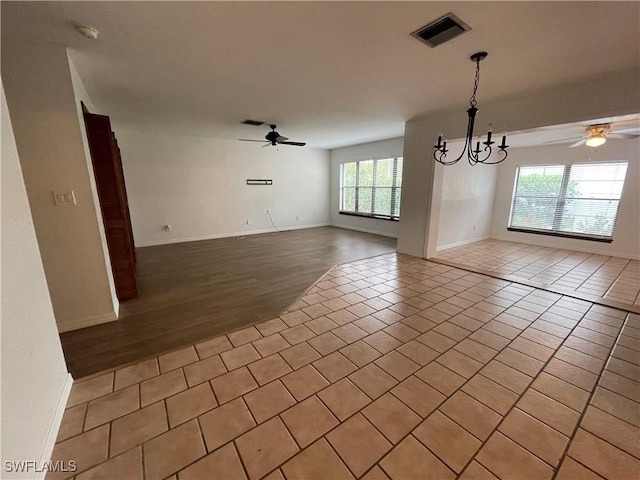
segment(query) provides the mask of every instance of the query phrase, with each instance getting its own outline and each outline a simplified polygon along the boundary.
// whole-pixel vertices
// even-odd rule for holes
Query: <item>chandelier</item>
[[[473,140],[475,116],[478,111],[476,97],[479,81],[480,62],[488,56],[487,52],[479,52],[472,55],[470,59],[476,63],[476,69],[474,86],[472,94],[469,101],[470,107],[467,111],[468,117],[468,123],[465,144],[461,153],[457,158],[451,160],[447,160],[447,139],[440,133],[438,137],[437,143],[434,147],[434,159],[438,162],[446,166],[456,164],[466,154],[470,165],[476,165],[477,163],[490,164],[496,164],[504,161],[507,157],[506,135],[502,135],[502,143],[496,148],[500,157],[489,160],[494,150],[492,146],[497,142],[492,141],[492,129],[490,124],[487,133],[487,140],[481,143],[485,148],[481,148],[480,138],[477,139],[475,150],[473,147]]]

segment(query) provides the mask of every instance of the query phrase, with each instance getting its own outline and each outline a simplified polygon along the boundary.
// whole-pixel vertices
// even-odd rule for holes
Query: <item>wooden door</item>
[[[117,297],[122,300],[137,296],[137,286],[135,272],[135,251],[123,170],[120,153],[115,136],[112,132],[109,117],[90,113],[85,110],[84,116],[88,140],[101,210]]]

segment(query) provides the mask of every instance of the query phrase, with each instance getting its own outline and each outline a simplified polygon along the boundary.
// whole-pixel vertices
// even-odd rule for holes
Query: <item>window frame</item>
[[[341,162],[339,166],[340,170],[339,177],[339,207],[338,214],[344,215],[378,219],[398,222],[401,214],[393,215],[393,211],[399,211],[398,201],[396,199],[397,193],[402,191],[401,179],[401,175],[398,175],[398,164],[404,160],[403,155],[389,155],[358,160]],[[376,185],[377,171],[377,162],[383,160],[389,160],[393,159],[393,173],[391,186],[383,185]],[[388,215],[373,212],[375,208],[376,189],[389,189],[391,193],[390,200],[390,211]],[[373,162],[372,175],[372,185],[368,186],[364,186],[360,185],[360,164],[364,162]],[[371,189],[371,212],[363,212],[359,211],[359,205],[360,189]],[[348,164],[356,164],[356,178],[355,185],[344,186],[344,167]],[[351,188],[355,189],[354,211],[344,209],[344,192],[345,188]]]
[[[624,186],[626,182],[629,164],[629,160],[611,160],[609,161],[587,162],[561,164],[533,164],[517,165],[516,172],[511,200],[507,230],[509,231],[575,239],[593,241],[612,244],[620,206],[624,193]],[[626,169],[621,192],[619,198],[609,198],[608,201],[616,200],[618,204],[615,217],[611,231],[611,236],[599,235],[577,232],[570,232],[560,230],[564,208],[567,201],[567,192],[570,179],[571,169],[574,166],[591,165],[603,165],[605,164],[626,164]],[[513,217],[516,195],[521,168],[527,167],[536,167],[540,168],[549,167],[563,167],[563,174],[555,212],[553,222],[553,229],[549,230],[518,226],[512,226]]]

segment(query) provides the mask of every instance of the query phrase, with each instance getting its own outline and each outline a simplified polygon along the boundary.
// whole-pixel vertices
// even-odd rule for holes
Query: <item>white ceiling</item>
[[[239,125],[246,117],[277,124],[279,133],[318,148],[331,148],[402,136],[405,121],[426,113],[455,108],[466,110],[473,83],[474,66],[468,55],[483,49],[490,53],[482,64],[478,104],[504,96],[511,96],[604,73],[638,68],[640,61],[640,2],[239,2],[2,2],[2,30],[67,45],[84,84],[101,113],[111,115],[115,127],[221,138],[262,138],[269,128]],[[410,32],[451,11],[472,27],[471,31],[433,50],[409,36]],[[96,42],[83,37],[72,28],[74,23],[96,27],[100,33]]]

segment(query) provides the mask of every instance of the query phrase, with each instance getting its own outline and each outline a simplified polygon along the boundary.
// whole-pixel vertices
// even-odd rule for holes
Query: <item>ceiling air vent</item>
[[[242,122],[242,123],[246,125],[259,126],[265,124],[263,123],[265,122],[248,119]]]
[[[471,29],[471,28],[452,13],[448,14],[413,32],[411,36],[423,42],[432,48],[442,44],[454,38]]]

